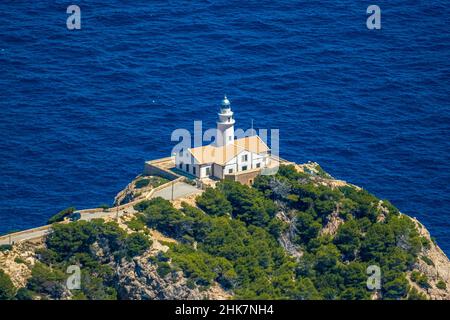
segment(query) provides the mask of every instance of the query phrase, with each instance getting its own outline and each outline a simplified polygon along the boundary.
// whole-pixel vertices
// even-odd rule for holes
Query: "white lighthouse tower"
[[[224,146],[230,144],[234,142],[234,127],[235,121],[233,117],[233,113],[230,107],[230,103],[225,94],[221,107],[219,114],[218,112],[219,119],[217,122],[217,129],[216,146],[219,147]]]

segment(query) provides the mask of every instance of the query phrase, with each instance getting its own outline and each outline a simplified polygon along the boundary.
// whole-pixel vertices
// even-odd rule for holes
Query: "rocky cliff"
[[[420,234],[429,240],[429,247],[423,248],[414,266],[414,270],[408,274],[411,285],[431,299],[446,300],[450,300],[450,263],[448,258],[435,242],[432,240],[428,231],[417,219],[413,219],[416,224]],[[418,285],[413,281],[411,281],[411,274],[415,271],[424,274],[428,280],[428,284],[425,288]]]
[[[215,284],[207,290],[200,290],[200,288],[190,286],[187,278],[185,278],[182,271],[177,271],[171,272],[166,275],[159,274],[156,265],[149,262],[149,253],[135,258],[131,261],[123,261],[117,268],[117,274],[120,298],[130,300],[174,300],[178,299],[187,300],[202,300],[206,299],[217,300],[225,300],[230,298],[231,294],[226,292],[217,284]]]
[[[97,243],[90,248],[97,260],[102,261],[114,270],[117,287],[118,298],[123,299],[231,299],[234,294],[232,290],[225,290],[219,283],[214,282],[208,287],[194,286],[183,271],[178,269],[172,269],[166,272],[161,272],[154,258],[160,253],[168,252],[170,243],[178,243],[175,239],[169,238],[154,230],[144,227],[139,232],[146,235],[151,242],[151,247],[143,253],[130,259],[123,259],[115,261],[109,257],[105,258],[109,253]],[[428,241],[422,247],[412,268],[407,271],[407,279],[411,287],[428,299],[445,299],[450,300],[450,260],[431,238],[426,228],[416,219],[411,218],[414,222],[419,235]],[[31,275],[33,266],[41,259],[39,250],[45,247],[44,241],[16,243],[12,248],[0,251],[0,267],[10,278],[16,288],[25,287]],[[278,203],[279,207],[276,217],[287,226],[281,233],[278,239],[279,244],[285,249],[286,253],[297,261],[301,261],[304,251],[297,241],[298,227],[296,213],[281,203]],[[318,185],[322,185],[332,189],[350,185],[343,181],[334,179],[319,168],[314,162],[302,165],[296,165],[296,171],[307,173],[312,175],[311,179]],[[334,238],[340,226],[346,223],[340,213],[340,206],[338,205],[325,219],[319,232],[320,236]],[[119,219],[118,224],[127,234],[132,233],[129,222],[134,217],[126,216]],[[381,200],[377,207],[381,213],[376,219],[381,224],[388,214],[388,209]],[[130,193],[122,192],[119,202],[124,201]],[[69,291],[62,296],[69,299],[74,297]],[[181,200],[177,200],[174,204],[176,208],[181,208]],[[192,197],[186,200],[192,205],[196,205]],[[380,295],[374,294],[371,298],[378,299]],[[167,263],[172,264],[170,258]]]

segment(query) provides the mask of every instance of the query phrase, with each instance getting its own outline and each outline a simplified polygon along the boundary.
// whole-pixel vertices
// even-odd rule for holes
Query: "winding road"
[[[180,181],[169,185],[153,193],[148,199],[161,197],[167,200],[175,200],[187,196],[201,192],[201,190],[196,187]],[[50,225],[40,227],[31,229],[5,235],[0,237],[0,245],[14,244],[15,243],[21,241],[37,239],[41,238],[50,232],[52,226]],[[112,208],[107,211],[100,211],[89,213],[82,213],[80,220],[91,221],[89,220],[107,217],[116,217],[128,214],[133,214],[137,212],[133,207],[133,203],[128,206],[123,207],[119,210],[115,210]]]

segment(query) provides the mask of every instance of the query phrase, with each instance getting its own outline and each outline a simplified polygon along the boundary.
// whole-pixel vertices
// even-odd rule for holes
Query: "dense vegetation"
[[[367,289],[367,268],[371,265],[380,266],[382,275],[381,295],[385,299],[404,299],[411,293],[410,298],[424,298],[410,289],[405,272],[411,269],[423,245],[428,245],[426,240],[419,237],[412,220],[402,214],[387,201],[381,201],[364,190],[349,186],[333,189],[316,183],[310,175],[299,173],[291,166],[281,168],[276,176],[260,176],[256,180],[253,188],[229,181],[220,182],[216,189],[207,189],[197,200],[198,209],[185,204],[181,210],[173,208],[170,202],[160,199],[143,202],[138,207],[144,214],[144,219],[148,226],[180,241],[180,245],[172,245],[172,250],[156,259],[166,274],[169,263],[172,268],[183,270],[193,285],[208,286],[214,281],[235,292],[238,298],[303,299],[369,299],[373,293]],[[276,239],[290,226],[274,216],[279,211],[283,211],[291,222],[290,227],[293,232],[292,240],[302,256],[298,261],[287,255]],[[332,216],[343,221],[334,237],[320,232]],[[419,283],[425,283],[419,277]]]
[[[169,180],[165,178],[154,176],[150,176],[152,177],[143,177],[136,181],[135,186],[138,189],[140,189],[148,186],[157,187],[163,184],[168,182]]]
[[[181,270],[188,279],[188,286],[204,289],[216,282],[242,299],[370,299],[374,292],[367,289],[368,267],[375,265],[381,268],[381,288],[378,292],[383,299],[424,299],[423,295],[409,285],[405,272],[410,271],[422,248],[430,245],[426,239],[420,237],[412,220],[402,214],[387,201],[382,201],[362,189],[350,186],[331,188],[317,182],[329,176],[322,172],[316,175],[297,172],[293,166],[283,166],[275,176],[259,176],[252,187],[229,181],[220,181],[215,189],[209,188],[196,200],[197,208],[183,203],[181,209],[174,208],[170,202],[161,198],[143,201],[134,207],[142,213],[126,223],[135,233],[127,234],[115,223],[96,220],[90,222],[80,221],[68,224],[54,224],[52,233],[46,238],[46,249],[39,251],[40,261],[33,269],[28,285],[17,292],[16,299],[27,299],[36,294],[50,298],[62,298],[66,293],[63,286],[67,265],[82,265],[82,287],[74,299],[117,299],[118,290],[113,267],[115,262],[142,254],[151,244],[146,235],[145,225],[177,240],[177,244],[167,244],[170,249],[151,258],[149,262],[156,264],[159,275],[163,277],[175,270]],[[11,297],[11,288],[4,274],[0,273],[0,296]],[[425,289],[428,285],[426,276],[414,271],[410,279]],[[328,233],[324,231],[332,219],[339,222],[336,232]],[[291,243],[289,252],[295,251],[295,258],[280,244],[279,238]]]
[[[69,207],[59,212],[50,218],[47,222],[49,224],[51,224],[62,221],[67,217],[68,217],[73,213],[74,213],[76,209],[73,207]]]
[[[74,299],[116,299],[117,295],[115,273],[110,262],[116,262],[122,259],[128,259],[141,254],[148,249],[151,244],[147,237],[141,233],[134,233],[128,234],[114,222],[105,223],[101,220],[94,220],[90,222],[80,221],[68,224],[56,224],[52,226],[53,231],[46,239],[46,248],[38,251],[40,262],[36,263],[32,270],[32,275],[28,282],[27,287],[18,291],[17,299],[27,299],[37,295],[45,298],[58,299],[64,298],[67,294],[65,283],[69,275],[66,273],[68,266],[73,265],[81,266],[81,290],[76,290]]]
[[[13,298],[15,294],[15,288],[8,275],[3,272],[3,270],[0,270],[0,300],[8,300]]]
[[[366,289],[367,266],[374,265],[381,267],[382,283],[381,294],[384,299],[397,299],[406,298],[410,289],[404,272],[411,269],[423,245],[429,245],[426,239],[420,237],[412,220],[408,217],[401,215],[398,210],[387,201],[381,201],[364,190],[349,186],[333,189],[323,186],[318,186],[302,174],[297,172],[291,167],[281,167],[276,177],[261,176],[254,186],[268,197],[283,202],[295,217],[297,238],[296,242],[303,250],[304,254],[297,268],[297,277],[310,279],[322,297],[326,299],[368,299],[372,293]],[[320,230],[328,222],[330,215],[335,215],[343,221],[334,237],[320,234]],[[273,188],[273,184],[284,187]]]

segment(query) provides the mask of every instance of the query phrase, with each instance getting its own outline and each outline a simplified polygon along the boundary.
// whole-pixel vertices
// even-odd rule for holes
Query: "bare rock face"
[[[153,179],[156,177],[154,176],[138,175],[135,179],[130,182],[126,187],[117,194],[114,200],[114,206],[126,204],[138,199],[149,192],[156,187],[151,183],[145,186],[137,186],[137,184],[140,180],[147,179]]]
[[[90,247],[91,253],[97,258],[100,263],[110,265],[116,272],[117,289],[120,299],[137,300],[180,300],[187,299],[198,300],[202,299],[223,300],[232,298],[233,293],[226,291],[217,283],[206,289],[193,285],[184,275],[182,271],[171,270],[168,274],[164,275],[158,272],[158,267],[152,258],[160,252],[167,252],[169,248],[166,243],[177,243],[175,239],[168,238],[157,231],[148,229],[147,232],[153,243],[151,248],[143,254],[134,258],[130,261],[123,259],[119,264],[114,261],[107,239],[102,237]],[[407,277],[411,286],[415,288],[429,299],[450,300],[450,261],[443,251],[433,242],[427,229],[416,219],[411,219],[415,222],[419,234],[429,241],[429,246],[424,246],[415,263],[413,272],[418,272],[426,277],[428,286],[424,288],[411,280],[411,271]],[[0,267],[11,279],[16,288],[24,287],[31,275],[31,270],[37,260],[36,249],[45,245],[41,242],[18,242],[11,249],[0,253]],[[277,218],[289,225],[278,238],[280,244],[288,254],[299,261],[303,255],[302,249],[297,245],[295,240],[297,232],[296,213],[281,206],[281,210],[277,214]],[[302,165],[296,165],[297,171],[313,174],[312,180],[316,183],[333,188],[350,185],[343,181],[334,179],[323,171],[317,163],[309,163]],[[334,211],[327,217],[321,230],[321,235],[335,236],[338,229],[345,221],[339,216],[339,204]],[[125,203],[133,199],[147,188],[135,189],[135,182],[141,177],[137,177],[129,186],[116,197],[116,204]],[[378,207],[380,213],[377,222],[382,223],[389,212],[381,200]],[[134,216],[122,216],[118,222],[120,227],[129,233],[133,231],[124,223]],[[183,200],[194,206],[196,195],[174,201],[175,207],[179,208]],[[289,192],[282,183],[277,182],[274,186],[280,197]],[[62,295],[62,299],[71,299],[70,293],[66,290]],[[380,293],[374,293],[372,299],[381,299]]]
[[[177,272],[173,271],[165,276],[158,275],[157,266],[149,261],[151,254],[146,254],[135,258],[131,261],[124,261],[118,266],[117,271],[119,291],[119,295],[121,299],[138,300],[197,300],[206,299],[221,300],[228,299],[232,296],[216,285],[207,290],[203,291],[196,287],[189,286],[182,272]]]
[[[332,188],[332,189],[345,186],[352,185],[345,181],[336,179],[327,173],[323,171],[319,164],[315,162],[310,162],[303,164],[294,164],[295,168],[298,172],[310,174],[312,175],[311,179],[317,183]]]
[[[29,277],[31,277],[31,270],[34,265],[36,261],[36,257],[35,253],[36,247],[40,244],[36,244],[28,242],[21,242],[12,246],[12,249],[0,253],[0,267],[10,278],[15,287],[17,288],[25,286],[26,283]]]
[[[429,288],[425,289],[418,286],[418,285],[411,281],[411,285],[415,287],[420,292],[424,293],[429,299],[446,300],[450,300],[450,261],[443,251],[433,242],[427,229],[416,219],[411,219],[416,223],[419,233],[428,240],[430,244],[430,248],[424,248],[419,255],[419,258],[415,265],[414,269],[425,275],[428,279]]]
[[[297,228],[296,227],[296,219],[294,214],[291,214],[281,211],[276,214],[278,219],[288,224],[289,226],[280,236],[278,240],[280,244],[286,251],[290,256],[294,257],[297,261],[303,256],[303,252],[299,246],[295,244],[294,240]]]
[[[136,196],[135,182],[139,179],[140,175],[131,182],[122,190],[117,194],[114,200],[114,206],[122,205],[130,202],[133,201]]]
[[[337,210],[331,214],[327,217],[327,221],[325,226],[320,232],[321,235],[328,235],[335,236],[340,226],[340,225],[344,224],[344,220],[343,219],[339,217],[339,211]]]

